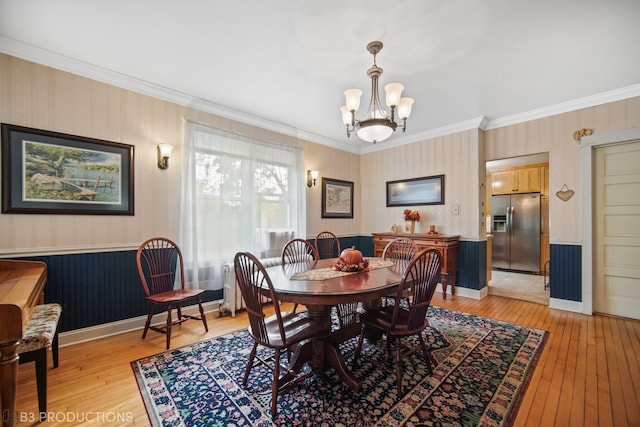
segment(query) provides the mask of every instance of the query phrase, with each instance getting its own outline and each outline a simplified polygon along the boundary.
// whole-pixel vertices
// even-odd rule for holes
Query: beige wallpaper
[[[181,150],[184,118],[265,140],[303,147],[306,168],[320,170],[319,184],[307,190],[307,233],[309,237],[326,228],[341,236],[367,234],[371,232],[389,230],[392,224],[402,224],[402,208],[386,208],[385,182],[391,180],[445,174],[445,205],[420,207],[424,219],[418,226],[418,231],[426,231],[429,224],[434,224],[440,233],[459,234],[466,240],[484,240],[482,221],[484,193],[484,161],[549,151],[550,187],[553,194],[565,184],[576,192],[576,197],[565,203],[552,196],[550,207],[551,243],[580,243],[579,149],[571,135],[579,128],[591,128],[597,133],[640,126],[640,97],[488,131],[470,130],[360,156],[237,122],[5,55],[0,54],[0,122],[131,144],[135,146],[135,216],[91,216],[0,214],[0,257],[34,254],[99,251],[135,248],[144,240],[157,234],[177,238],[179,215]],[[321,177],[353,181],[355,189],[354,219],[321,219]],[[156,167],[156,144],[164,142],[175,146],[169,169],[163,171]],[[453,206],[458,206],[459,215],[453,213]]]
[[[359,182],[359,156],[240,123],[129,91],[9,56],[0,54],[0,122],[135,145],[135,216],[120,216],[0,214],[0,257],[8,257],[35,254],[100,251],[135,248],[147,238],[162,235],[175,239],[178,235],[181,151],[183,134],[183,122],[185,118],[265,140],[303,147],[307,168],[320,170],[322,176]],[[327,227],[341,235],[357,233],[360,212],[359,199],[355,201],[355,219],[320,220],[320,184],[307,190],[308,232],[310,236]],[[159,170],[156,165],[156,146],[160,143],[174,144],[174,150],[168,170]]]
[[[640,127],[640,96],[554,116],[486,131],[485,136],[485,160],[492,160],[544,152],[549,152],[549,179],[551,196],[549,209],[550,241],[556,244],[582,244],[581,222],[580,165],[579,145],[573,138],[573,133],[577,130],[584,128],[592,129],[595,135],[622,129]],[[565,184],[576,193],[574,197],[565,202],[554,196]]]
[[[363,215],[361,228],[363,232],[379,231],[389,231],[393,224],[404,224],[402,213],[405,207],[386,207],[386,181],[424,177],[445,174],[445,205],[431,205],[410,207],[421,212],[421,220],[417,225],[417,232],[427,232],[430,225],[435,225],[436,231],[443,234],[456,234],[466,239],[479,240],[479,207],[480,183],[477,176],[484,175],[484,165],[478,160],[478,130],[470,130],[421,142],[367,154],[361,156],[362,196],[363,211],[371,214]],[[458,215],[453,213],[454,206],[458,207]],[[483,172],[478,173],[482,164]]]

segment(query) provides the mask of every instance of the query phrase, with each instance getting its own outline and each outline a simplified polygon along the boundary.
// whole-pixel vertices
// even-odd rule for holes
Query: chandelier
[[[399,83],[389,83],[384,87],[386,94],[386,104],[390,110],[390,115],[382,108],[378,92],[378,80],[384,70],[376,65],[376,56],[382,49],[383,43],[379,41],[372,41],[367,46],[367,50],[373,55],[374,61],[373,66],[367,70],[367,74],[371,79],[371,98],[368,109],[364,117],[358,121],[355,117],[355,113],[359,108],[362,91],[358,89],[349,89],[345,91],[346,105],[341,107],[342,119],[346,127],[348,138],[354,131],[361,140],[374,143],[387,140],[399,125],[395,122],[396,116],[402,120],[402,131],[406,131],[406,123],[415,99],[409,98],[401,98],[401,94],[404,89],[403,85]]]

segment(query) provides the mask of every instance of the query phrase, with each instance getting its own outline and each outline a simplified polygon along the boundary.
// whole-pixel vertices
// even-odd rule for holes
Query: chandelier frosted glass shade
[[[392,134],[396,127],[390,127],[388,122],[383,119],[376,119],[375,123],[370,121],[365,125],[367,126],[360,125],[356,131],[357,136],[361,139],[365,141],[375,143],[379,141],[383,141],[389,138]]]
[[[386,104],[390,109],[390,116],[382,107],[378,93],[378,80],[384,69],[377,66],[375,60],[383,45],[381,41],[374,41],[367,44],[367,49],[374,57],[374,64],[366,73],[371,79],[371,99],[366,113],[362,119],[356,119],[355,114],[360,105],[361,89],[349,89],[344,92],[346,103],[340,109],[343,123],[346,127],[348,138],[354,131],[361,140],[374,143],[383,141],[389,138],[398,126],[396,116],[402,121],[402,131],[406,131],[406,122],[410,114],[414,100],[410,98],[401,98],[404,87],[401,83],[390,83],[385,86]]]

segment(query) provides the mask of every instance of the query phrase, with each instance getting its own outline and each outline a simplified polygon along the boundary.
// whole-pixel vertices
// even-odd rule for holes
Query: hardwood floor
[[[543,305],[491,295],[481,301],[450,295],[444,301],[438,292],[432,303],[436,305],[550,331],[550,336],[520,407],[514,426],[616,426],[640,426],[640,322],[598,315],[590,316],[550,309]],[[151,331],[145,340],[141,340],[141,330],[94,341],[60,348],[60,368],[49,370],[48,404],[49,420],[41,424],[48,426],[90,425],[95,426],[148,425],[148,419],[129,362],[165,350],[165,337]],[[172,336],[172,347],[176,348],[191,342],[226,333],[247,326],[246,314],[241,311],[235,319],[228,317],[218,318],[217,312],[208,315],[209,333],[204,333],[201,323],[193,321],[176,328]],[[23,419],[19,426],[36,425],[37,403],[34,364],[20,365],[17,408]]]

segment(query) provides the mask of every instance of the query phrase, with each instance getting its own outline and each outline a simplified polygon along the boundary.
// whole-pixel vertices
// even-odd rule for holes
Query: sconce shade
[[[168,160],[171,155],[173,150],[173,146],[169,144],[158,144],[157,148],[158,156],[158,168],[163,169],[168,169]]]
[[[307,173],[307,186],[310,187],[315,186],[316,184],[317,179],[319,175],[319,172],[315,170],[308,170]]]

